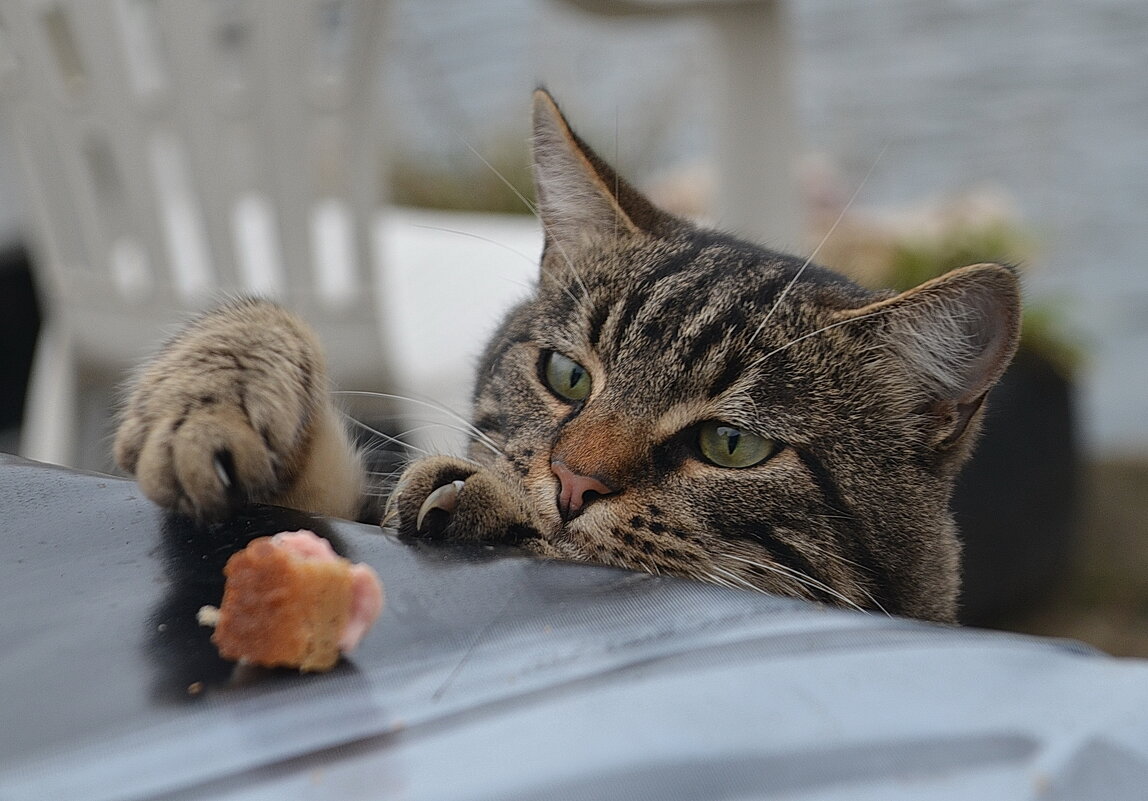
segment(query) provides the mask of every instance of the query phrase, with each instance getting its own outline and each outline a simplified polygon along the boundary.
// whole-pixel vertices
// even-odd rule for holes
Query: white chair
[[[434,228],[475,230],[493,225],[512,249],[534,250],[537,224],[528,218],[506,225],[481,218],[379,216],[385,202],[386,117],[381,96],[379,59],[386,25],[386,3],[378,0],[5,0],[0,2],[0,107],[20,151],[33,225],[38,280],[46,315],[33,373],[20,451],[31,459],[102,469],[107,463],[111,389],[173,330],[173,325],[229,293],[257,293],[279,299],[309,320],[325,342],[333,378],[341,388],[436,393],[447,379],[458,387],[441,393],[449,404],[465,405],[466,378],[411,376],[431,362],[412,334],[413,347],[396,353],[389,345],[395,320],[419,300],[418,291],[381,268],[389,256],[406,259],[409,268],[431,282],[441,258],[457,258],[454,236]],[[446,352],[444,374],[467,357]],[[455,304],[466,303],[466,289],[455,289]],[[367,416],[386,411],[373,402]]]
[[[37,460],[107,470],[113,387],[183,320],[228,293],[255,293],[278,298],[313,323],[327,347],[332,375],[339,388],[386,391],[423,398],[465,412],[470,365],[497,313],[533,279],[541,235],[533,219],[396,210],[386,206],[387,106],[379,88],[389,2],[382,0],[0,0],[0,114],[10,129],[25,169],[38,282],[46,317],[33,371],[20,452]],[[700,13],[717,23],[727,58],[726,118],[717,127],[733,136],[719,148],[721,223],[784,246],[798,242],[790,159],[794,148],[779,0],[742,3],[722,0],[567,0],[597,11]],[[426,415],[417,403],[389,409],[373,402],[350,410],[371,418],[402,411],[410,426]],[[422,444],[447,449],[461,439],[435,436]]]
[[[341,383],[377,386],[388,378],[386,353],[380,353],[375,299],[366,280],[371,266],[371,216],[379,206],[384,151],[374,76],[384,4],[371,1],[294,0],[290,3],[121,0],[11,0],[0,5],[0,75],[3,109],[21,153],[35,228],[39,285],[46,308],[46,321],[34,368],[21,452],[33,458],[65,464],[76,463],[76,429],[87,387],[116,380],[170,331],[171,325],[225,293],[253,292],[281,299],[311,320],[330,347],[333,372]]]

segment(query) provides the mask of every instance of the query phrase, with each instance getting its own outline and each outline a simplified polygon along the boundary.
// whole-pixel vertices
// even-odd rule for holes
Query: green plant
[[[986,262],[1020,265],[1027,264],[1036,250],[1031,237],[1010,220],[991,219],[979,221],[958,221],[930,236],[905,236],[892,244],[884,283],[890,288],[904,290],[961,266]],[[1065,378],[1071,378],[1082,360],[1081,346],[1066,332],[1063,308],[1056,302],[1026,303],[1022,324],[1021,348],[1045,357]]]
[[[484,149],[481,157],[475,153],[467,153],[433,163],[425,160],[402,159],[391,165],[387,179],[392,200],[401,205],[450,210],[529,214],[533,200],[533,184],[525,143],[504,144]]]

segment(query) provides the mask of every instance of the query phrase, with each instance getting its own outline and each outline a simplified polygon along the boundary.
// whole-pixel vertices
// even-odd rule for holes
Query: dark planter
[[[40,321],[39,308],[33,284],[28,253],[19,245],[0,246],[0,344],[0,429],[19,426],[22,419],[25,398]]]
[[[1074,427],[1074,405],[1071,384],[1043,357],[1022,349],[989,398],[983,437],[959,479],[952,506],[964,543],[964,583],[961,619],[965,624],[990,626],[1036,602],[1051,589],[1064,570],[1074,529],[1077,493],[1078,448]]]

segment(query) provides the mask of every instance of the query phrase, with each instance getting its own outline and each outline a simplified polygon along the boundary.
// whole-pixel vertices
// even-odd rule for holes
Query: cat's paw
[[[329,447],[325,440],[340,436],[325,394],[326,382],[319,346],[311,332],[289,313],[269,303],[243,300],[202,316],[171,342],[141,371],[124,407],[115,442],[115,458],[122,468],[135,475],[144,494],[161,506],[207,520],[222,518],[238,505],[247,502],[281,503],[311,510],[347,514],[344,508],[328,509],[306,497],[312,483],[336,484],[347,479],[338,473],[309,478],[316,453],[338,452],[341,442]],[[349,457],[333,462],[351,464],[349,446],[343,446]],[[333,491],[348,494],[347,488],[338,486]],[[350,494],[357,495],[360,487],[351,487]]]
[[[124,469],[135,474],[143,493],[158,505],[203,519],[219,519],[243,501],[270,498],[282,490],[285,480],[283,451],[272,444],[274,436],[264,436],[238,403],[212,395],[184,398],[178,390],[161,384],[140,391],[144,397],[131,404],[135,409],[146,408],[148,413],[126,412],[118,431],[115,448],[117,461]]]
[[[512,544],[538,538],[538,528],[522,490],[493,472],[474,463],[452,457],[436,456],[417,461],[402,474],[390,503],[391,516],[383,523],[394,523],[403,535],[431,539]]]

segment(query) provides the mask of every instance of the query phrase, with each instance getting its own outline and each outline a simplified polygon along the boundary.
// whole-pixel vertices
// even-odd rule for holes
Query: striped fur
[[[959,543],[948,505],[955,475],[976,436],[984,397],[1012,357],[1020,327],[1017,281],[1010,270],[993,264],[965,267],[901,295],[872,293],[817,265],[683,222],[657,210],[574,134],[548,94],[535,97],[535,170],[545,245],[536,293],[509,313],[480,360],[474,394],[474,443],[466,460],[432,455],[408,467],[391,497],[387,518],[410,536],[519,544],[543,556],[611,565],[939,621],[954,621],[959,587]],[[259,500],[350,517],[362,501],[364,473],[336,419],[317,342],[302,321],[270,303],[244,300],[211,312],[187,328],[140,371],[124,407],[116,447],[118,460],[157,503],[206,519],[226,516],[240,503]],[[703,449],[701,432],[718,425],[773,442],[762,462],[746,467],[720,467]],[[590,375],[589,394],[573,401],[549,386],[547,365],[552,353],[564,356]]]
[[[414,466],[401,481],[396,507],[409,534],[418,504],[447,477],[466,480],[455,511],[438,536],[497,540],[512,529],[511,539],[550,556],[684,576],[844,605],[945,621],[955,619],[959,580],[959,544],[948,506],[953,478],[975,435],[980,401],[1004,368],[1015,346],[1018,309],[1015,277],[994,264],[971,267],[900,297],[869,292],[827,270],[658,213],[573,134],[547,94],[536,98],[536,167],[546,244],[537,294],[509,314],[479,363],[473,421],[503,452],[473,447],[469,463],[434,458]],[[716,420],[782,443],[776,455],[755,467],[734,470],[709,463],[697,450],[698,425]],[[593,500],[579,517],[565,521],[556,506],[555,459],[620,490]],[[552,350],[573,359],[590,373],[593,392],[582,403],[565,402],[547,388],[540,364]]]

